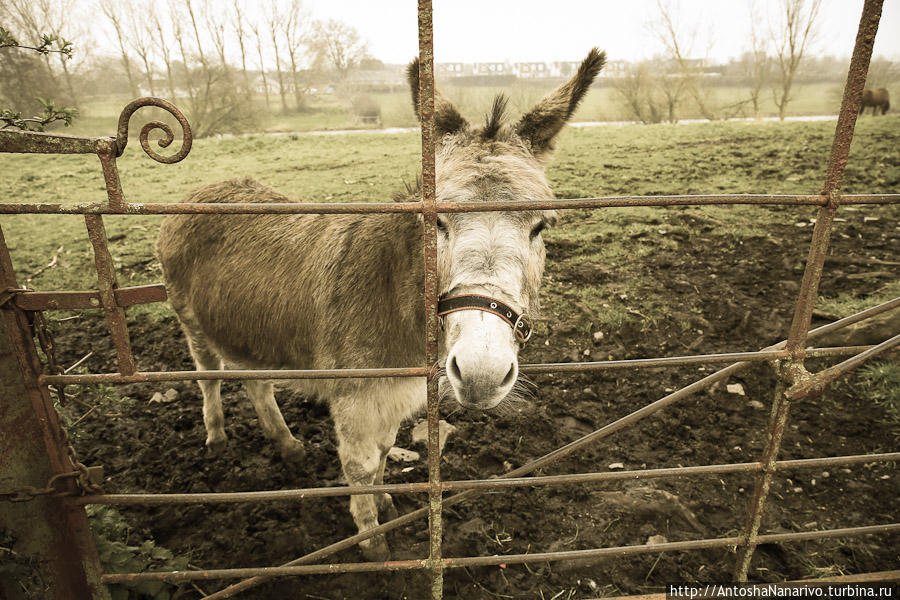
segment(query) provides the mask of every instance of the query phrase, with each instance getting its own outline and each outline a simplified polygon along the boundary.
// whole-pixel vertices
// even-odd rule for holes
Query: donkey
[[[169,215],[161,226],[157,246],[165,283],[198,370],[216,370],[228,366],[275,369],[321,369],[420,366],[424,353],[423,222],[420,214],[333,215],[184,215]],[[443,213],[438,220],[438,274],[442,327],[439,356],[444,367],[438,392],[471,409],[487,410],[521,393],[517,362],[519,347],[531,335],[529,316],[537,314],[545,254],[541,231],[557,220],[554,211]],[[544,173],[557,137],[605,63],[605,54],[593,48],[572,78],[544,98],[514,124],[504,123],[506,99],[498,95],[483,127],[473,127],[440,93],[435,96],[437,195],[439,201],[547,200],[553,197]],[[386,458],[402,421],[424,408],[426,384],[422,378],[303,380],[292,382],[301,392],[327,401],[333,418],[343,472],[349,485],[382,484]],[[274,441],[285,460],[301,461],[304,445],[292,435],[276,403],[272,381],[243,382],[265,435]],[[200,187],[187,195],[187,202],[292,202],[290,198],[247,177]],[[214,454],[226,444],[219,380],[200,381],[207,448]],[[397,515],[388,494],[351,495],[350,511],[361,533],[378,525],[378,515],[390,519]],[[359,544],[369,560],[387,560],[390,551],[383,536],[375,536]],[[407,71],[416,116],[421,120],[418,61],[413,61]],[[418,200],[420,191],[407,189],[406,200]]]
[[[879,88],[874,90],[866,88],[863,92],[860,108],[861,115],[866,107],[872,107],[872,112],[873,116],[878,114],[880,108],[882,115],[886,114],[890,108],[889,93],[887,89],[883,88]]]

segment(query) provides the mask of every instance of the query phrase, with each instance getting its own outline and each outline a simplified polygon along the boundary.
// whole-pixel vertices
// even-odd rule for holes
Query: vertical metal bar
[[[754,553],[765,505],[775,473],[775,465],[789,414],[790,403],[784,396],[785,385],[780,379],[775,388],[773,410],[770,421],[771,426],[766,446],[760,461],[763,465],[763,473],[759,476],[750,505],[749,516],[742,535],[743,542],[738,552],[735,571],[735,580],[742,582],[747,580],[748,569]]]
[[[738,553],[735,569],[735,580],[746,581],[755,548],[768,494],[775,474],[775,466],[791,403],[784,395],[785,389],[808,376],[803,366],[807,336],[822,274],[835,213],[840,203],[840,192],[851,143],[882,8],[883,0],[866,0],[863,8],[833,142],[823,193],[829,202],[819,209],[804,273],[786,346],[791,358],[783,364],[775,366],[779,379],[776,385],[772,416],[770,421],[768,440],[761,459],[764,469],[758,478],[743,533],[744,541]]]
[[[819,209],[808,258],[786,347],[794,359],[802,359],[806,338],[806,333],[809,327],[825,260],[834,217],[840,201],[840,192],[851,143],[882,8],[883,0],[866,0],[863,9],[847,79],[831,152],[827,176],[822,194],[828,199],[828,204]]]
[[[98,139],[95,143],[96,152],[100,160],[108,197],[108,203],[111,208],[118,210],[124,210],[125,206],[125,201],[124,194],[118,174],[116,160],[116,151],[113,139]]]
[[[114,291],[117,286],[116,276],[112,258],[108,248],[106,231],[101,215],[85,215],[85,221],[94,253],[101,303],[107,318],[117,354],[118,367],[119,373],[127,375],[134,374],[136,370],[131,350],[124,309],[118,306]]]
[[[440,600],[443,596],[443,564],[441,560],[442,525],[442,506],[439,433],[439,403],[437,386],[438,336],[437,214],[436,199],[434,74],[432,4],[431,0],[418,0],[419,74],[419,95],[422,154],[422,182],[424,229],[423,243],[424,259],[425,333],[425,363],[428,373],[426,378],[427,394],[427,404],[429,496],[429,521],[431,596],[432,600]]]
[[[17,574],[15,568],[0,574],[0,598],[19,598],[23,592],[19,584],[28,586],[27,593],[36,598],[109,600],[109,593],[101,582],[101,568],[84,509],[59,497],[43,496],[22,502],[0,501],[0,531],[13,538],[14,556],[4,556],[3,563],[23,570]],[[20,489],[28,485],[42,489],[53,475],[72,471],[74,467],[69,459],[55,409],[46,388],[37,384],[40,366],[26,314],[8,302],[0,311],[0,452],[0,490]],[[0,284],[4,288],[17,287],[12,265],[5,241],[0,229]],[[71,479],[62,480],[71,485]]]

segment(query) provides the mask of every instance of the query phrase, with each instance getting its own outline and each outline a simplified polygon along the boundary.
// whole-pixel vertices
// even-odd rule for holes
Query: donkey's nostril
[[[452,356],[448,366],[448,373],[452,379],[458,381],[462,381],[462,375],[458,364],[455,356]]]
[[[506,375],[501,383],[501,388],[512,384],[515,379],[517,375],[517,371],[515,363],[513,363],[510,368]]]

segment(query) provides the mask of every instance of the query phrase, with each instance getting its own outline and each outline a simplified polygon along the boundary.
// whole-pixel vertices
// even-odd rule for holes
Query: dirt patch
[[[589,306],[548,320],[549,334],[526,347],[521,362],[647,357],[757,349],[785,337],[812,230],[789,223],[755,239],[723,235],[688,210],[664,210],[665,221],[688,229],[673,248],[652,250],[641,262],[647,276],[632,304],[636,311],[620,328],[595,336]],[[324,405],[283,391],[278,397],[289,425],[309,446],[303,465],[285,464],[264,438],[240,385],[225,383],[223,393],[230,444],[222,457],[206,458],[199,391],[194,383],[123,386],[117,392],[132,399],[108,404],[81,422],[76,445],[83,462],[105,466],[108,492],[234,491],[342,484],[330,418]],[[464,556],[535,552],[643,544],[656,534],[670,541],[734,535],[741,529],[754,482],[752,475],[733,475],[647,482],[513,490],[484,495],[445,511],[445,556]],[[485,478],[522,465],[715,370],[695,367],[689,369],[536,376],[539,396],[531,405],[506,414],[475,414],[446,406],[443,415],[459,429],[446,446],[442,475],[448,479]],[[729,394],[724,385],[683,401],[545,470],[544,474],[604,471],[617,462],[627,469],[755,461],[760,454],[775,380],[767,366],[756,366],[733,378],[747,395]],[[139,536],[148,536],[204,568],[275,565],[285,562],[356,532],[344,498],[279,503],[121,509]],[[670,581],[728,581],[735,554],[722,549],[613,559],[451,570],[445,574],[445,598],[579,598],[660,591]],[[864,465],[851,469],[797,471],[777,480],[763,522],[765,532],[782,532],[895,522],[900,494],[896,469],[890,465]],[[781,456],[797,458],[889,451],[897,446],[881,410],[844,383],[821,398],[793,406]],[[752,580],[765,581],[899,568],[897,535],[759,547],[751,569]],[[836,235],[830,254],[850,258],[828,270],[820,290],[830,296],[851,289],[861,298],[878,291],[886,279],[852,275],[877,270],[897,274],[896,266],[866,266],[871,258],[894,262],[900,239],[893,218],[863,223],[861,215]],[[269,583],[246,595],[253,598],[401,599],[426,597],[427,577],[419,572],[301,577]],[[131,322],[132,343],[142,371],[194,368],[175,320],[160,325],[138,320]],[[92,370],[113,371],[114,358],[103,321],[83,318],[57,324],[61,361],[69,365],[93,349]],[[566,256],[585,249],[549,243],[548,276],[569,286],[601,286],[611,275],[601,267],[570,266]],[[428,553],[425,522],[388,534],[396,559],[422,557]],[[424,460],[405,473],[400,463],[389,463],[386,482],[423,481],[427,475]],[[642,319],[639,306],[653,298],[672,307],[667,319]],[[422,495],[395,496],[401,515],[423,505]],[[154,392],[179,391],[175,401],[149,403]],[[356,549],[336,555],[335,560],[354,563],[363,559]],[[410,424],[401,430],[397,445],[411,447]],[[85,401],[95,401],[96,391],[82,391]],[[635,238],[633,244],[653,244],[652,239]],[[201,582],[209,592],[222,586]]]

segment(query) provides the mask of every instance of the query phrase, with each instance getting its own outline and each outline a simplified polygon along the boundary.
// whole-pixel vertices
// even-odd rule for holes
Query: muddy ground
[[[679,237],[677,249],[652,251],[642,267],[650,276],[632,303],[640,313],[641,298],[663,297],[672,308],[667,319],[645,320],[639,315],[595,341],[588,308],[548,320],[549,335],[534,339],[523,351],[522,363],[756,350],[786,336],[812,227],[798,228],[790,215],[767,236],[741,240],[717,232],[716,225],[689,211],[673,209],[659,212],[660,220],[696,232]],[[225,382],[224,393],[229,446],[223,457],[205,457],[200,395],[195,383],[171,384],[179,392],[176,401],[149,403],[150,396],[171,386],[134,385],[116,388],[134,401],[108,403],[80,422],[77,449],[84,463],[105,466],[107,492],[184,492],[235,491],[335,485],[343,484],[328,410],[322,404],[282,391],[278,397],[288,423],[309,449],[303,465],[285,464],[265,440],[240,385]],[[489,494],[445,510],[445,556],[468,556],[645,544],[652,534],[673,541],[734,535],[741,529],[755,480],[747,474],[627,483],[510,490]],[[534,377],[539,395],[530,405],[505,414],[474,414],[446,405],[443,413],[459,430],[447,443],[442,471],[445,479],[486,478],[523,464],[635,410],[714,370],[710,367]],[[345,497],[295,502],[120,509],[133,527],[133,538],[150,537],[203,568],[277,565],[355,533]],[[729,394],[723,386],[687,399],[543,471],[548,474],[607,470],[615,462],[629,469],[755,461],[760,455],[775,381],[769,368],[760,364],[729,381],[742,384],[747,396]],[[445,576],[445,598],[582,598],[661,591],[671,581],[729,581],[735,554],[720,549],[589,561],[448,570]],[[852,468],[793,472],[775,483],[762,528],[770,533],[896,522],[900,479],[893,465],[862,465]],[[846,382],[815,401],[797,403],[792,410],[781,456],[795,459],[896,450],[896,430],[885,423],[883,410]],[[760,546],[751,569],[752,580],[767,581],[900,568],[900,536],[883,535],[844,540]],[[863,298],[887,283],[886,275],[853,277],[860,273],[885,270],[896,279],[897,266],[871,267],[870,258],[896,262],[900,236],[894,217],[864,224],[860,213],[848,213],[830,251],[845,258],[829,265],[822,287],[830,296],[852,288]],[[240,597],[263,599],[425,599],[428,579],[420,572],[299,577],[266,584]],[[193,369],[181,332],[173,319],[160,326],[132,319],[131,335],[140,370]],[[104,323],[86,316],[56,325],[62,363],[70,364],[93,349],[92,369],[116,369]],[[609,276],[602,266],[571,268],[566,259],[586,248],[549,243],[547,277],[570,286],[602,285]],[[395,558],[423,557],[428,553],[425,522],[388,534]],[[389,463],[386,483],[426,480],[425,448],[411,446],[409,424],[402,429],[396,445],[421,451],[423,458],[407,473],[399,463]],[[401,515],[425,504],[423,495],[398,495],[394,498]],[[343,563],[364,560],[355,548],[334,557]],[[678,500],[645,502],[659,491],[671,492]],[[224,582],[200,582],[204,591],[219,589]],[[186,587],[185,599],[199,596]],[[630,243],[652,244],[647,237]]]

